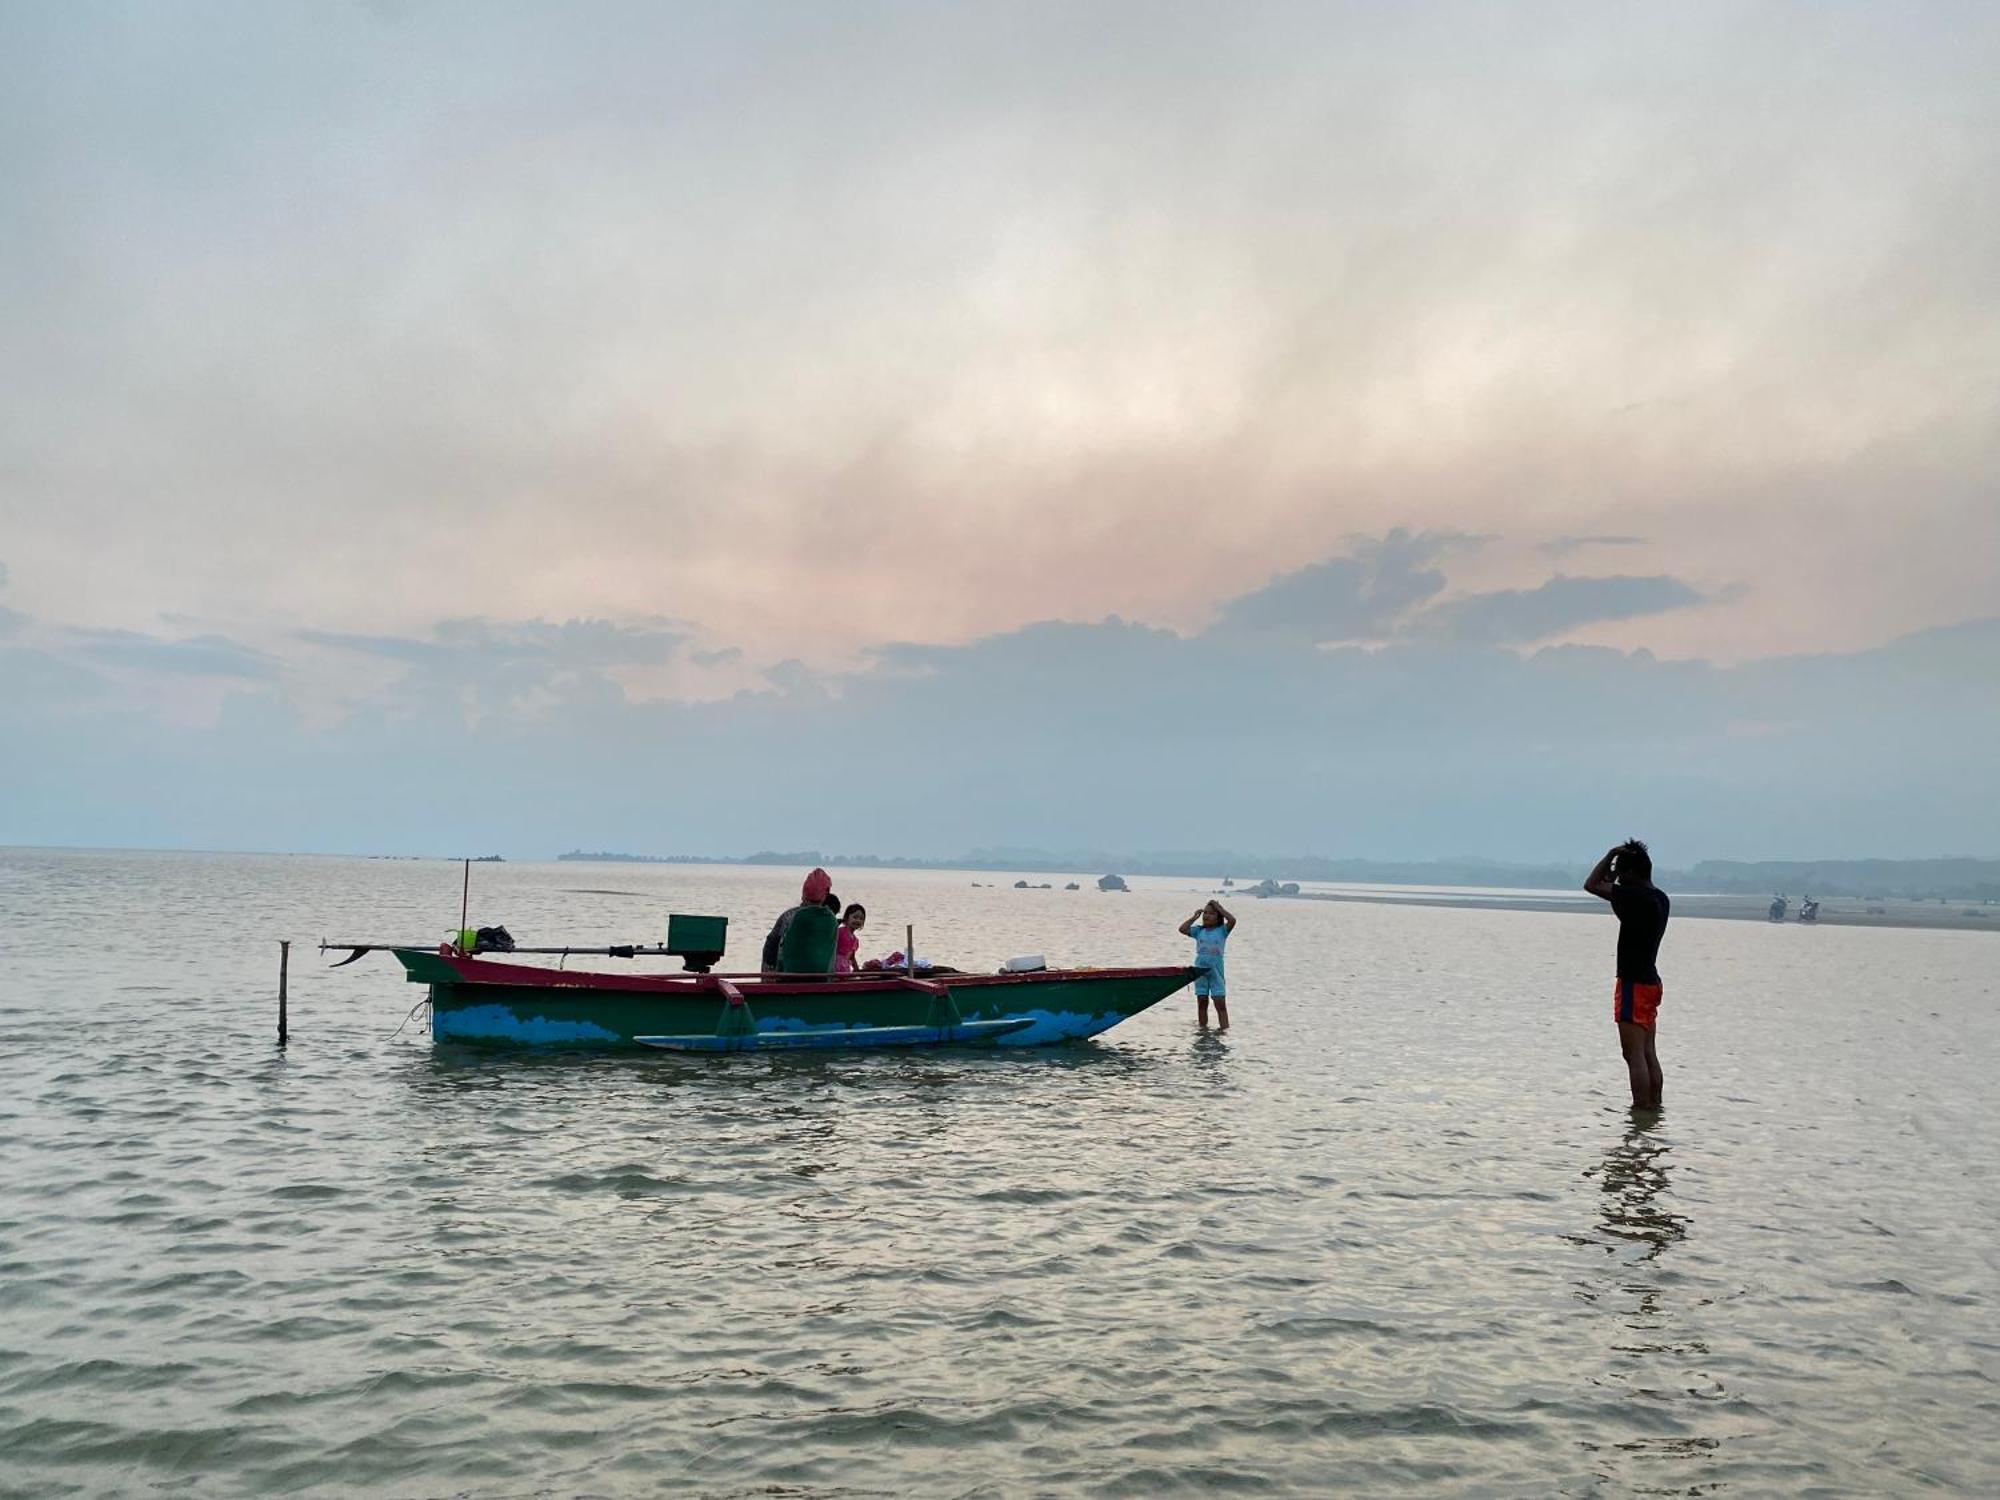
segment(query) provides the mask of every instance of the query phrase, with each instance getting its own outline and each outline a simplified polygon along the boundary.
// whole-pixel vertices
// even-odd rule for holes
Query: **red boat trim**
[[[843,988],[871,991],[913,989],[933,994],[942,988],[1010,986],[1112,978],[1166,978],[1187,973],[1185,965],[1047,970],[994,974],[955,974],[916,979],[896,971],[865,971],[805,978],[757,974],[659,975],[612,974],[503,963],[489,958],[440,953],[435,957],[452,968],[461,984],[674,993],[727,992],[726,985],[751,1000],[760,995],[812,995],[824,997]]]

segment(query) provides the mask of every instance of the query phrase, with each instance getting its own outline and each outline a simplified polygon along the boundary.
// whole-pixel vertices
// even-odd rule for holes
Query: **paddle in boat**
[[[1191,983],[1197,971],[1187,966],[1057,969],[979,974],[871,970],[832,974],[716,974],[707,970],[723,953],[726,917],[671,916],[667,943],[584,949],[541,948],[479,954],[469,932],[442,946],[323,941],[322,951],[349,950],[341,965],[372,951],[390,951],[403,966],[407,981],[428,985],[432,1035],[443,1040],[602,1048],[634,1046],[686,1052],[770,1051],[853,1047],[1032,1046],[1094,1036]],[[665,974],[568,968],[571,958],[682,957],[687,971]],[[524,955],[559,957],[557,967],[520,962]]]

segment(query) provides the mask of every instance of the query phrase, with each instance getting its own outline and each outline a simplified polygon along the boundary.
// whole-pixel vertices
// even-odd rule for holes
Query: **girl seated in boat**
[[[866,924],[866,912],[863,906],[857,903],[846,906],[836,938],[834,971],[838,973],[851,973],[858,969],[859,934]]]

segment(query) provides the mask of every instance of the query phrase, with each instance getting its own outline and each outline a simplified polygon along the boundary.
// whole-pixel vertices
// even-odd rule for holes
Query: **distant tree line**
[[[699,856],[683,855],[661,856],[609,851],[591,851],[573,850],[557,856],[558,861],[602,862],[619,863],[681,863],[696,864],[729,862]]]

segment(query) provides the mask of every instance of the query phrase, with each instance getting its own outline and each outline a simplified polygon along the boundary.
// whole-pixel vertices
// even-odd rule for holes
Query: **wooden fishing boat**
[[[700,1051],[773,1050],[806,1046],[1039,1045],[1096,1035],[1191,983],[1197,971],[1185,966],[1045,970],[992,974],[907,975],[895,970],[819,976],[615,973],[522,963],[517,954],[473,956],[455,948],[328,943],[326,948],[389,949],[402,965],[408,981],[429,986],[432,1034],[438,1039],[583,1047],[648,1046]],[[628,956],[674,951],[665,948],[594,950]]]

